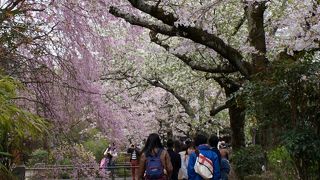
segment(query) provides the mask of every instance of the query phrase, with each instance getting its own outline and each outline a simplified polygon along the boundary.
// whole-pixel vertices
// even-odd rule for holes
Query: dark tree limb
[[[227,44],[221,39],[215,35],[207,32],[202,29],[194,27],[180,25],[178,28],[178,36],[184,37],[211,48],[217,52],[223,57],[227,59],[231,64],[238,68],[238,69],[245,77],[249,78],[249,73],[245,66],[243,65],[242,60],[243,58],[240,52],[233,48]],[[152,6],[145,3],[144,0],[129,0],[133,7],[137,8],[141,11],[146,13],[165,23],[166,24],[174,27],[174,22],[178,20],[173,14],[162,9],[157,6]]]
[[[158,7],[160,2],[159,0],[155,6],[149,5],[142,0],[128,0],[131,4],[134,7],[156,18],[162,21],[164,23],[173,26],[174,24],[174,23],[179,19],[172,14]]]
[[[244,14],[237,24],[235,28],[233,34],[232,32],[232,36],[236,35],[246,20],[247,18],[246,13],[247,9],[246,11],[247,8],[245,8],[245,10]]]
[[[213,78],[221,87],[225,89],[229,89],[233,87],[234,88],[239,89],[241,86],[242,85],[233,80],[227,77],[223,76],[213,76],[210,78]]]
[[[204,72],[213,73],[233,73],[238,71],[233,66],[229,64],[225,65],[217,65],[214,67],[209,66],[204,64],[201,64],[196,62],[191,58],[184,54],[174,53],[176,52],[170,52],[171,49],[169,45],[160,40],[152,30],[150,33],[150,35],[151,41],[157,44],[165,49],[172,54],[178,58],[192,69]]]
[[[152,22],[152,21],[137,17],[129,13],[122,12],[121,10],[116,7],[110,7],[109,12],[115,16],[123,19],[133,25],[141,26],[160,33],[163,34],[170,36],[177,36],[178,32],[177,32],[175,27],[167,25],[162,23]]]
[[[197,43],[202,44],[214,50],[218,53],[224,58],[228,60],[231,64],[237,68],[241,74],[247,78],[249,78],[249,71],[245,66],[243,61],[243,57],[241,53],[232,47],[227,44],[221,39],[215,35],[196,27],[185,26],[181,25],[177,27],[173,26],[170,26],[166,24],[162,24],[139,18],[129,13],[124,13],[119,9],[115,7],[110,7],[109,12],[115,16],[122,18],[131,24],[141,26],[157,32],[165,35],[172,36],[178,36],[186,38],[191,40]]]
[[[230,101],[227,101],[226,103],[220,106],[216,107],[212,107],[212,109],[210,111],[210,116],[214,116],[220,112],[224,110],[229,108],[230,106]]]

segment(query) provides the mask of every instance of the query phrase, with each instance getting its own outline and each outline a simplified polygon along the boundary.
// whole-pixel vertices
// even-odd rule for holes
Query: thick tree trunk
[[[267,67],[268,63],[268,61],[266,57],[266,43],[265,39],[264,20],[264,12],[266,8],[265,3],[266,2],[254,2],[248,5],[247,11],[249,38],[250,45],[254,47],[254,48],[258,51],[251,54],[252,58],[252,68],[253,74],[263,71]]]
[[[245,116],[245,109],[241,107],[239,107],[235,104],[236,105],[233,105],[229,108],[230,124],[232,132],[231,139],[232,137],[231,143],[232,141],[232,148],[235,150],[245,146],[245,136],[244,132]]]
[[[230,124],[232,133],[231,136],[231,144],[233,149],[236,150],[240,148],[245,146],[245,136],[244,132],[245,118],[245,108],[235,102],[237,100],[233,99],[230,103],[229,112]],[[237,86],[229,84],[230,85],[224,85],[225,93],[227,98],[230,98],[233,94],[239,90],[239,86]]]
[[[266,8],[265,3],[266,2],[250,2],[248,5],[247,12],[249,39],[250,45],[254,47],[256,51],[256,52],[251,53],[252,62],[251,64],[252,66],[251,73],[254,74],[261,72],[266,70],[269,62],[268,61],[266,57],[266,43],[265,39],[264,20],[264,12]],[[260,127],[258,131],[258,135],[257,144],[260,144],[264,146],[268,146],[269,143],[273,134],[271,133],[270,132],[272,125],[267,125],[269,126]],[[258,118],[260,117],[255,117]]]

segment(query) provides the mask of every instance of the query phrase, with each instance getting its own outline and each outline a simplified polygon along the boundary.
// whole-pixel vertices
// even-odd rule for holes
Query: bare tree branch
[[[48,106],[48,104],[44,102],[42,102],[36,99],[32,99],[27,97],[15,97],[11,99],[18,100],[25,100],[36,103],[40,104],[44,106]]]
[[[176,92],[176,90],[171,87],[162,80],[160,79],[153,79],[143,78],[151,85],[157,87],[159,87],[165,90],[173,95],[180,103],[184,108],[186,113],[192,118],[195,118],[195,114],[193,110],[187,100]]]

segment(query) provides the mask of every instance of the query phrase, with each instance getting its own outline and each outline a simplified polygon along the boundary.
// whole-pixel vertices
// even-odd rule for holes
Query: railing
[[[105,168],[108,169],[106,170],[110,172],[110,176],[107,176],[113,180],[118,179],[123,179],[125,180],[129,178],[130,179],[132,179],[131,172],[131,168],[136,168],[136,175],[138,172],[137,173],[139,166],[123,165],[116,164],[118,165],[107,167],[109,168]]]
[[[131,172],[131,168],[136,168],[136,174],[138,170],[138,166],[132,166],[128,163],[117,163],[117,164],[104,168],[93,167],[92,165],[73,166],[65,165],[43,165],[36,167],[29,168],[25,168],[24,176],[26,180],[39,179],[51,178],[66,179],[76,177],[80,178],[87,177],[94,177],[96,178],[117,180],[124,179],[124,180],[128,179],[132,179]],[[91,176],[87,176],[88,173]]]

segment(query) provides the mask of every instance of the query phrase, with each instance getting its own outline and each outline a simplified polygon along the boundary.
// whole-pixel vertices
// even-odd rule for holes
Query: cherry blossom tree
[[[224,90],[228,100],[224,106],[212,109],[211,114],[215,115],[220,109],[229,108],[230,123],[232,131],[232,145],[236,149],[244,145],[244,134],[243,130],[245,117],[245,107],[238,103],[234,95],[242,87],[243,82],[255,80],[255,75],[272,68],[272,61],[279,60],[285,57],[296,59],[305,53],[319,51],[319,2],[310,0],[306,1],[208,1],[155,1],[130,0],[122,2],[121,6],[116,3],[110,5],[109,12],[112,14],[123,19],[131,24],[147,28],[151,30],[150,39],[180,59],[194,70],[212,73],[214,78]],[[207,58],[211,58],[215,65],[207,66],[189,53],[194,51],[194,49],[185,50],[185,53],[181,53],[174,50],[177,46],[165,40],[168,38],[176,37],[182,42],[186,39],[190,40],[197,45],[203,46],[211,55]]]
[[[125,138],[122,132],[122,124],[124,124],[124,120],[116,120],[116,115],[111,112],[111,106],[106,103],[103,96],[102,83],[99,81],[102,70],[98,60],[102,57],[107,57],[107,48],[99,46],[99,42],[102,44],[110,44],[108,37],[99,39],[101,36],[94,27],[93,16],[90,16],[87,11],[81,12],[81,7],[75,4],[66,2],[61,3],[53,1],[31,1],[18,0],[12,1],[1,2],[1,68],[6,74],[15,77],[27,87],[19,92],[19,96],[15,98],[18,105],[47,119],[54,124],[51,132],[54,134],[64,134],[74,128],[82,121],[91,122],[98,122],[100,127],[111,138],[116,136],[118,141]],[[72,28],[79,19],[73,19],[78,16],[72,13],[74,9],[85,15],[79,17],[81,21],[88,20],[83,24],[76,24],[80,27],[89,29],[86,31],[80,29]],[[82,32],[88,32],[85,36]],[[88,43],[90,38],[92,43]],[[65,138],[69,138],[66,134]]]
[[[140,52],[140,47],[134,54],[141,54],[144,60],[137,62],[126,60],[125,55],[121,56],[123,58],[115,59],[111,66],[113,68],[105,74],[104,79],[114,85],[107,89],[110,92],[115,92],[108,96],[112,97],[126,93],[126,97],[131,97],[131,100],[127,98],[121,98],[127,105],[126,109],[130,109],[131,113],[136,112],[141,115],[138,122],[145,122],[150,121],[159,126],[153,126],[155,132],[159,127],[159,132],[166,134],[175,136],[179,134],[183,136],[189,136],[194,132],[208,128],[212,131],[212,127],[208,124],[213,124],[218,127],[218,121],[209,116],[209,112],[211,104],[217,101],[214,94],[216,83],[205,75],[207,73],[194,72],[171,55],[169,55],[162,49],[154,44],[149,44],[147,48]],[[147,112],[153,112],[153,117],[146,116]],[[142,109],[139,104],[147,104]],[[164,90],[168,92],[167,94],[159,93]],[[149,98],[143,97],[148,93]],[[147,37],[142,33],[140,37]],[[199,91],[203,92],[201,96],[199,96]],[[145,39],[138,43],[144,43]],[[158,54],[152,54],[155,50]],[[158,105],[151,109],[147,107],[153,107]],[[132,98],[137,100],[134,102]],[[200,103],[199,99],[202,99]]]

